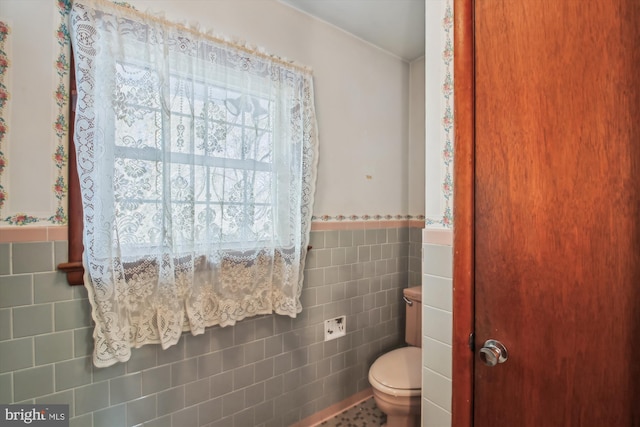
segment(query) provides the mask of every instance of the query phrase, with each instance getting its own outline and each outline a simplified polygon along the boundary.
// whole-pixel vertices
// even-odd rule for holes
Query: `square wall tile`
[[[353,231],[349,230],[343,230],[339,231],[339,243],[340,247],[349,247],[353,245]]]
[[[264,340],[260,339],[262,340],[257,340],[252,342],[245,345],[245,364],[247,364],[259,361],[263,359],[265,354],[264,347]]]
[[[33,366],[33,338],[24,338],[22,339],[17,339],[0,342],[0,373],[9,372]]]
[[[449,345],[452,345],[452,313],[430,307],[423,305],[422,330],[423,335]]]
[[[55,305],[55,330],[57,331],[87,327],[91,325],[91,308],[88,300],[70,300],[72,301],[56,302]]]
[[[309,245],[311,245],[313,249],[312,250],[325,248],[324,247],[324,232],[322,231],[311,231],[310,234],[309,241]]]
[[[4,341],[12,338],[12,334],[11,311],[10,307],[5,309],[0,309],[0,341]]]
[[[377,230],[373,229],[365,229],[364,232],[364,242],[362,242],[366,245],[370,245],[378,243],[377,242]]]
[[[263,402],[265,397],[265,387],[263,382],[257,383],[252,386],[245,389],[245,407],[254,407],[258,404]]]
[[[228,371],[211,377],[210,386],[210,396],[213,398],[221,396],[230,392],[233,390],[233,375],[231,371]]]
[[[55,366],[55,385],[56,391],[70,389],[89,384],[92,380],[92,374],[91,359],[87,357],[84,358],[74,359],[57,363]]]
[[[88,327],[86,328],[81,328],[73,330],[74,340],[74,357],[80,357],[87,356],[92,354],[94,345],[93,336],[93,328]]]
[[[138,373],[116,378],[110,380],[110,403],[111,405],[133,400],[141,396],[142,384],[142,374],[138,372]]]
[[[252,364],[237,368],[233,370],[233,375],[234,391],[248,386],[254,383],[254,366]]]
[[[228,416],[236,413],[242,410],[244,406],[244,391],[240,390],[227,394],[223,397],[223,416]]]
[[[200,379],[207,378],[213,375],[220,373],[222,370],[222,352],[218,351],[219,352],[210,353],[202,356],[198,358],[198,378]]]
[[[283,339],[282,335],[275,335],[265,339],[265,359],[272,356],[279,355],[283,350]]]
[[[13,382],[11,373],[4,374],[0,374],[0,401],[4,404],[9,404],[13,402],[12,394],[13,388]]]
[[[269,337],[273,335],[274,327],[274,315],[265,315],[267,316],[259,317],[256,321],[256,337],[257,339]]]
[[[241,366],[244,364],[244,350],[242,346],[237,346],[223,350],[223,370],[227,371]]]
[[[199,425],[198,418],[199,415],[198,406],[192,406],[172,414],[172,427],[178,427],[197,426]]]
[[[255,339],[255,322],[251,319],[245,319],[245,320],[238,322],[233,326],[234,340],[234,345],[239,345],[254,341]]]
[[[107,427],[122,426],[126,425],[126,407],[123,403],[122,405],[112,406],[105,409],[100,410],[93,413],[93,427]]]
[[[248,408],[238,413],[233,416],[233,427],[242,427],[249,426],[253,425],[254,419],[254,408]]]
[[[204,333],[194,336],[190,334],[185,335],[185,344],[186,358],[200,355],[208,353],[210,350],[210,345],[211,341],[210,336],[210,331],[205,329]]]
[[[198,360],[195,358],[191,358],[172,364],[171,368],[172,374],[171,373],[172,380],[171,382],[173,387],[187,383],[193,381],[197,380],[198,370]]]
[[[90,412],[89,414],[81,415],[82,416],[71,417],[69,421],[69,427],[91,427],[92,425],[92,415]]]
[[[205,401],[209,399],[209,384],[210,382],[208,378],[193,382],[185,385],[184,390],[184,406],[191,406],[198,403]]]
[[[73,356],[72,352],[73,348],[73,335],[72,331],[65,331],[67,332],[48,334],[35,337],[35,359],[36,365],[39,365],[58,362],[64,360],[71,359]]]
[[[422,410],[422,427],[450,427],[452,422],[451,417],[451,413],[438,406],[432,402],[426,399],[423,399]]]
[[[423,265],[422,270],[423,274],[427,274],[441,277],[452,278],[453,256],[452,246],[443,245],[423,244]]]
[[[96,383],[104,381],[125,375],[126,371],[126,363],[117,363],[108,367],[104,368],[98,368],[93,365],[90,358],[86,358],[87,362],[91,369],[93,376],[93,382]]]
[[[172,388],[161,392],[157,394],[158,415],[161,416],[176,412],[184,408],[185,406],[185,390],[183,386]]]
[[[439,341],[427,337],[423,337],[422,346],[423,366],[424,366],[450,379],[452,378],[452,347]]]
[[[142,395],[149,395],[170,388],[171,384],[171,369],[170,365],[165,365],[160,367],[142,371]]]
[[[255,369],[254,374],[256,383],[260,383],[260,382],[273,377],[274,367],[274,358],[270,358],[259,362],[255,364]]]
[[[161,347],[154,344],[148,344],[138,348],[132,349],[131,357],[127,363],[126,369],[128,373],[131,373],[155,367],[157,363],[157,352]]]
[[[334,266],[344,265],[346,261],[346,253],[345,248],[335,248],[331,249],[331,264]]]
[[[211,347],[210,347],[212,351],[229,348],[234,345],[234,332],[233,327],[222,327],[216,326],[210,329]]]
[[[0,278],[0,308],[7,308],[25,305],[29,305],[33,303],[33,293],[32,284],[33,276],[30,274],[22,274],[24,275],[2,276]]]
[[[65,273],[59,272],[48,272],[46,273],[38,273],[34,274],[34,297],[35,303],[42,303],[67,300],[71,300],[73,297],[73,288],[68,284]]]
[[[13,337],[23,337],[36,335],[51,332],[53,331],[52,316],[53,308],[51,304],[42,304],[23,307],[17,307],[13,309]]]
[[[423,385],[422,396],[429,401],[435,404],[446,411],[451,412],[452,385],[450,380],[435,372],[428,369],[423,369]]]
[[[0,275],[7,275],[11,274],[11,243],[0,243]]]
[[[352,242],[355,247],[365,244],[365,230],[363,229],[354,229],[356,230],[352,230]]]
[[[317,266],[317,262],[316,257],[317,252],[312,250],[308,250],[305,259],[305,269],[311,268],[315,268]]]
[[[258,425],[261,421],[267,419],[271,419],[275,415],[274,404],[274,400],[269,400],[259,405],[255,409],[255,418],[254,425]]]
[[[422,299],[423,304],[446,311],[452,312],[453,308],[452,304],[453,290],[453,286],[452,279],[425,274],[423,274]]]
[[[99,410],[109,406],[109,385],[108,381],[103,381],[75,389],[74,392],[76,415],[80,415]]]
[[[54,266],[58,266],[60,263],[64,263],[68,261],[68,243],[65,239],[65,241],[54,241]]]
[[[185,355],[185,339],[179,339],[178,343],[164,350],[163,351],[160,347],[157,352],[158,361],[158,365],[163,365],[163,364],[176,362],[184,359]]]
[[[143,423],[156,417],[156,409],[157,405],[156,400],[156,396],[152,395],[127,403],[127,425],[135,425]]]
[[[333,230],[325,232],[324,247],[327,248],[332,248],[339,247],[339,233],[341,233],[337,230]]]
[[[53,242],[30,242],[28,243],[12,243],[12,270],[13,274],[54,271],[53,258]]]
[[[54,387],[53,365],[27,369],[13,373],[14,387],[14,400],[17,402],[53,393]]]

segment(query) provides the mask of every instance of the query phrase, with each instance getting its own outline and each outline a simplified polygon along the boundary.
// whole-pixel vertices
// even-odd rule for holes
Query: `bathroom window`
[[[165,348],[176,343],[184,331],[201,334],[208,325],[230,325],[248,316],[276,313],[293,317],[302,310],[299,299],[310,227],[317,158],[317,143],[312,78],[309,69],[251,49],[101,0],[75,0],[70,16],[77,92],[73,130],[77,172],[82,204],[84,279],[96,323],[94,365],[107,366],[130,358],[131,348],[158,342]]]
[[[116,91],[113,102],[115,118],[113,158],[107,166],[114,169],[114,178],[107,184],[113,186],[114,214],[126,236],[120,243],[125,250],[145,254],[162,251],[168,237],[165,223],[172,224],[171,243],[176,251],[189,250],[191,245],[203,252],[213,243],[223,249],[242,251],[257,246],[278,247],[287,246],[288,233],[287,212],[281,213],[288,205],[278,203],[275,192],[290,194],[300,177],[289,176],[289,161],[273,161],[279,153],[274,146],[274,139],[282,137],[274,127],[275,116],[274,99],[205,80],[199,81],[173,74],[168,77],[172,100],[167,112],[163,111],[161,96],[156,90],[160,86],[158,73],[141,66],[117,63],[115,73]],[[165,203],[172,205],[167,210]]]

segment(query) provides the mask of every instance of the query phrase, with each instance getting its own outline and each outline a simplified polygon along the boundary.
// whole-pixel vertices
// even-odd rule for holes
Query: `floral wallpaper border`
[[[327,215],[316,216],[312,216],[312,221],[322,221],[326,222],[331,221],[373,221],[414,220],[418,220],[422,221],[426,219],[424,215],[378,215],[369,215],[365,214],[360,216],[356,215],[337,215],[333,216]]]
[[[67,224],[66,199],[68,190],[67,181],[67,168],[68,157],[67,153],[69,73],[70,63],[70,39],[67,25],[69,12],[71,7],[71,0],[58,0],[56,5],[60,19],[55,35],[59,49],[54,65],[57,78],[57,84],[52,97],[56,107],[55,120],[52,125],[55,136],[55,148],[52,157],[57,173],[52,189],[57,205],[55,212],[49,217],[35,217],[22,212],[0,219],[0,224],[4,223],[8,225],[19,226],[46,223],[57,225]],[[3,189],[0,181],[0,215],[2,206],[9,196],[7,192]],[[2,119],[2,112],[0,106],[0,143],[5,134],[7,126]],[[0,176],[8,160],[3,156],[0,144]],[[4,52],[0,52],[0,65],[3,59],[8,65],[8,59],[1,57]],[[6,90],[5,86],[0,86],[0,98],[2,98],[2,90]],[[4,35],[0,43],[4,43]],[[3,76],[0,75],[0,83]],[[4,69],[0,68],[2,74]]]
[[[7,23],[0,21],[0,216],[7,196],[7,193],[2,184],[2,175],[7,164],[7,160],[3,152],[8,130],[5,119],[5,109],[10,98],[10,94],[5,83],[7,72],[10,65],[5,45],[7,39],[11,31],[10,27]]]
[[[453,178],[452,174],[454,153],[453,149],[454,131],[453,98],[453,85],[454,81],[453,70],[453,11],[452,0],[447,0],[445,11],[445,15],[442,21],[442,27],[445,33],[445,43],[442,58],[446,70],[441,92],[445,101],[445,105],[441,122],[445,135],[444,146],[442,152],[442,159],[445,169],[445,176],[441,185],[442,195],[445,201],[445,208],[441,218],[426,218],[425,225],[437,225],[447,228],[453,228],[453,214],[452,210],[453,196]]]

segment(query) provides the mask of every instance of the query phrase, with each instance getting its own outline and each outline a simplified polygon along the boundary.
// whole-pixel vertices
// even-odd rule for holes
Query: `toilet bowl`
[[[403,292],[407,310],[405,339],[409,346],[396,349],[380,356],[371,366],[368,377],[373,391],[373,396],[378,408],[387,415],[386,427],[420,427],[421,389],[421,287],[405,288]]]

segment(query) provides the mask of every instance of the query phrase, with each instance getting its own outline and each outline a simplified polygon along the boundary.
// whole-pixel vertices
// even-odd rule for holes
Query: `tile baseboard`
[[[290,427],[311,427],[316,426],[327,420],[332,418],[349,408],[373,396],[372,390],[370,387],[363,390],[312,415],[291,425]]]

